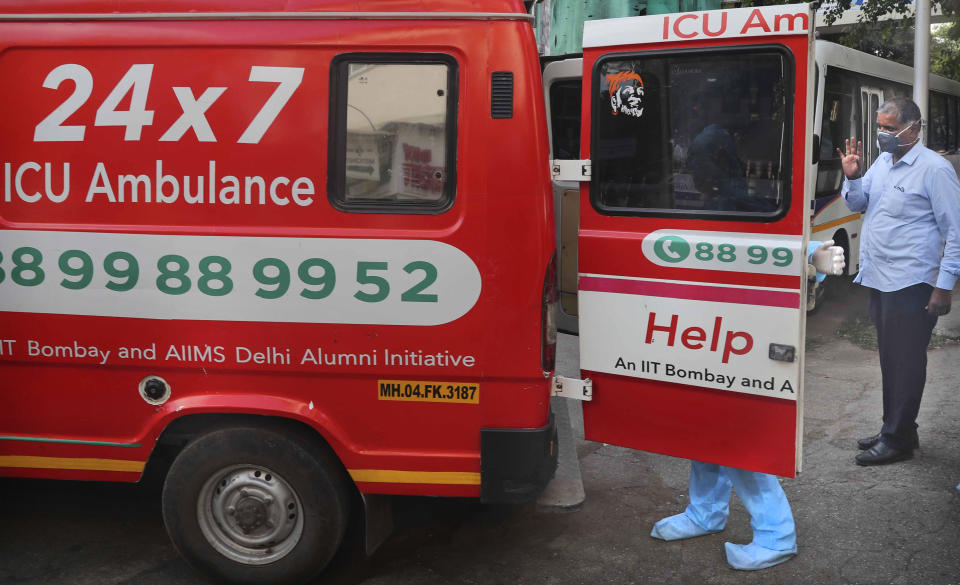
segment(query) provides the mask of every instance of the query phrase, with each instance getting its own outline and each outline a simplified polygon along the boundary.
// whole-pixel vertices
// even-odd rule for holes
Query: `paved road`
[[[404,498],[397,503],[397,531],[375,556],[366,560],[348,552],[337,559],[324,582],[335,585],[572,584],[844,584],[947,585],[960,583],[960,472],[960,344],[931,351],[928,386],[920,417],[922,448],[914,460],[888,467],[860,468],[853,464],[854,439],[877,431],[880,412],[879,371],[876,355],[833,335],[842,316],[862,309],[865,298],[857,287],[841,286],[832,302],[808,321],[804,473],[797,479],[783,481],[797,519],[800,554],[792,562],[758,573],[740,573],[726,567],[722,554],[723,541],[749,542],[748,516],[737,501],[725,533],[682,542],[664,543],[648,538],[650,527],[658,518],[683,510],[688,466],[680,460],[579,440],[577,446],[587,499],[578,510],[565,512],[535,506],[482,506],[471,501]],[[0,480],[0,584],[45,585],[179,585],[203,583],[171,548],[162,529],[156,487],[12,480]],[[575,355],[575,338],[563,337],[567,369]]]

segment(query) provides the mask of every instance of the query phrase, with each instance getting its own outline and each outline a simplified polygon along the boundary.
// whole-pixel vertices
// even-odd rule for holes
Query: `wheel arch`
[[[328,452],[336,461],[352,489],[358,490],[347,469],[347,459],[358,450],[343,438],[343,434],[334,421],[318,410],[302,404],[291,405],[289,399],[261,396],[255,397],[257,404],[252,404],[250,395],[232,395],[220,394],[213,403],[210,397],[187,397],[167,403],[152,426],[156,437],[141,479],[161,481],[175,458],[188,444],[198,437],[217,430],[241,426],[250,426],[288,434],[318,449]]]
[[[198,436],[225,428],[244,426],[250,426],[291,434],[309,442],[314,443],[332,451],[338,461],[342,461],[322,431],[307,422],[290,416],[275,413],[267,414],[224,411],[222,412],[189,412],[180,415],[167,422],[159,434],[155,443],[159,446],[185,446]]]

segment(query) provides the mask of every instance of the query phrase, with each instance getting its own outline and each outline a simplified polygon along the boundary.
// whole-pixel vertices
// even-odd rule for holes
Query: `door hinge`
[[[556,159],[551,161],[551,173],[553,181],[590,181],[592,173],[592,165],[590,160],[572,160]]]
[[[586,401],[592,401],[592,380],[588,378],[584,380],[559,376],[554,376],[552,383],[552,395],[560,397]]]

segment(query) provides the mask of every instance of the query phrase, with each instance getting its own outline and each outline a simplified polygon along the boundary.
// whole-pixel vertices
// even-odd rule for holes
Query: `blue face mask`
[[[919,140],[919,136],[912,142],[908,144],[899,144],[899,136],[904,132],[917,123],[918,122],[914,122],[904,128],[899,132],[895,134],[878,130],[877,137],[877,145],[881,152],[887,152],[892,153],[902,147],[909,146],[915,143]]]

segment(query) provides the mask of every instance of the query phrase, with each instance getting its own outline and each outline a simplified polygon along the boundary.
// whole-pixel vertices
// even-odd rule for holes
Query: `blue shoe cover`
[[[667,541],[686,539],[719,532],[719,530],[705,530],[692,521],[689,517],[682,513],[665,518],[657,522],[654,526],[651,532],[651,537]]]
[[[786,561],[796,555],[797,550],[795,544],[790,550],[771,550],[753,543],[741,546],[727,541],[724,545],[728,564],[735,569],[742,570],[757,570],[771,567]]]
[[[960,491],[960,484],[957,485],[957,490]]]

